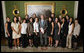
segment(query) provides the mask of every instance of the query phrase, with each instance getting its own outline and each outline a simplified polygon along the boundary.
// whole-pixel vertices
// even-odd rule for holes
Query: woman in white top
[[[25,48],[26,46],[27,41],[27,37],[26,33],[27,27],[26,19],[23,19],[23,23],[21,25],[21,29],[22,41],[22,47]]]
[[[38,18],[35,18],[35,22],[33,23],[34,31],[34,41],[33,39],[34,43],[34,45],[37,49],[38,45],[38,41],[39,31],[39,27]]]
[[[68,27],[68,33],[66,42],[66,46],[67,48],[71,48],[72,46],[72,41],[71,43],[72,38],[72,34],[74,27],[73,21],[71,17],[70,20]]]
[[[12,31],[13,29],[12,37],[14,40],[15,49],[17,49],[17,45],[18,45],[18,49],[20,49],[19,44],[19,38],[21,37],[20,32],[20,25],[18,21],[17,23],[17,17],[14,17],[14,22],[11,23]],[[16,42],[17,39],[17,44]]]

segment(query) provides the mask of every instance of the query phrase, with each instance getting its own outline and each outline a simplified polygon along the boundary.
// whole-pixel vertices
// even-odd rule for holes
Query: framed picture
[[[38,1],[37,3],[33,2],[31,3],[25,3],[25,15],[28,14],[30,18],[31,17],[33,17],[31,16],[35,13],[38,17],[42,14],[44,14],[45,17],[49,17],[51,13],[54,13],[54,7],[55,3],[53,2],[40,3]]]

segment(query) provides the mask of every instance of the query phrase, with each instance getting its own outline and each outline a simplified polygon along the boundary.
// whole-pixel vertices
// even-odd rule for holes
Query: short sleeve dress
[[[21,35],[16,33],[15,31],[19,32],[19,25],[20,23],[19,22],[17,23],[12,22],[11,25],[15,30],[14,32],[13,30],[12,37],[14,39],[16,39],[21,37]]]

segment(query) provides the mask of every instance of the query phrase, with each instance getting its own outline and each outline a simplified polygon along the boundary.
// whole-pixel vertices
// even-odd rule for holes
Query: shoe
[[[16,47],[13,49],[17,50],[17,47]]]
[[[9,47],[9,49],[12,49],[12,47]]]
[[[17,48],[20,49],[20,47]]]
[[[52,43],[50,46],[52,47]]]
[[[56,47],[58,46],[54,45],[55,48],[58,48]]]

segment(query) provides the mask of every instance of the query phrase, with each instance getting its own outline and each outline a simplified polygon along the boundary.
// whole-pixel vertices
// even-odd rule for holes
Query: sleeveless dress
[[[48,20],[48,26],[47,30],[48,36],[53,36],[51,35],[52,27],[52,22],[49,22]]]
[[[9,33],[11,36],[12,38],[12,31],[11,26],[11,22],[7,22],[8,24],[8,28],[7,28]]]
[[[59,40],[60,39],[60,35],[58,35],[59,29],[58,23],[55,23],[54,26],[54,40]]]
[[[19,25],[19,22],[17,23],[12,22],[11,25],[18,33],[19,29],[19,27],[18,29]],[[16,39],[21,37],[21,35],[16,33],[17,32],[13,31],[12,36],[13,39]]]

